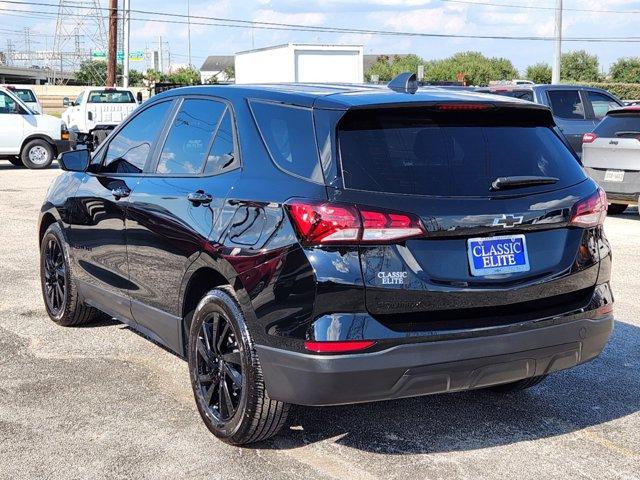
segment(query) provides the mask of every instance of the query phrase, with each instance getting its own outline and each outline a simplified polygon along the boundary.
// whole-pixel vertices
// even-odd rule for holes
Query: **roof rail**
[[[403,72],[398,75],[394,78],[388,83],[387,87],[392,90],[400,93],[404,93],[415,94],[418,89],[418,83],[416,74],[411,72]]]

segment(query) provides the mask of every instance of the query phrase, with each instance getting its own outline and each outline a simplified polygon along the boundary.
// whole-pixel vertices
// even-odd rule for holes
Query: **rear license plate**
[[[616,182],[622,182],[624,179],[624,174],[625,174],[624,170],[606,170],[604,178],[605,181]]]
[[[521,234],[517,235],[501,236],[486,238],[473,238],[468,240],[468,257],[472,276],[485,276],[490,275],[529,271],[530,269],[525,236]]]

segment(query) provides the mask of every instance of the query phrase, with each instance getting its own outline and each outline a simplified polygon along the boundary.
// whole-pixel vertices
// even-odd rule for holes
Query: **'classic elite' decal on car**
[[[383,285],[403,284],[404,280],[407,276],[407,272],[401,271],[395,272],[378,272],[377,277],[381,280]]]

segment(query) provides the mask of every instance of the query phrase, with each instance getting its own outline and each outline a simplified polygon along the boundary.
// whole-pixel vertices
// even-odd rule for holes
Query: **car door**
[[[0,90],[0,154],[15,154],[19,153],[22,140],[24,138],[25,120],[25,114],[21,114],[21,108],[11,96]]]
[[[240,171],[234,132],[232,110],[224,101],[201,97],[186,97],[177,102],[163,142],[159,146],[149,172],[140,182],[131,196],[127,216],[126,227],[129,273],[133,288],[131,289],[132,313],[139,327],[175,351],[181,351],[180,322],[182,317],[180,296],[182,282],[186,272],[212,236],[227,194],[238,178]]]
[[[592,130],[593,126],[592,119],[587,116],[584,100],[579,89],[549,89],[547,94],[554,118],[560,130],[576,153],[580,155],[582,148],[582,140],[583,134]]]
[[[151,105],[140,111],[111,136],[108,141],[97,152],[76,194],[73,209],[74,222],[71,227],[70,241],[77,266],[75,270],[80,289],[88,302],[122,320],[131,319],[129,292],[134,286],[129,280],[126,251],[125,220],[129,197],[135,189],[150,158],[153,148],[171,109],[172,101],[165,101]]]

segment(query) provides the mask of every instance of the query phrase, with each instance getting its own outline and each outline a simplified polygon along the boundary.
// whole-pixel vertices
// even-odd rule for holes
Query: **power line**
[[[523,36],[503,35],[473,35],[411,32],[365,29],[311,26],[271,22],[263,22],[244,20],[226,19],[218,17],[190,16],[193,18],[210,20],[207,22],[197,22],[185,20],[177,20],[158,18],[153,18],[137,16],[131,19],[135,21],[145,21],[170,24],[188,24],[215,27],[238,28],[253,28],[266,30],[297,31],[323,33],[347,33],[359,35],[372,35],[435,38],[452,38],[524,41],[554,41],[554,36],[539,36],[527,35]],[[629,37],[567,37],[563,40],[570,42],[603,43],[640,43],[640,37],[636,36]],[[131,12],[146,14],[184,18],[188,17],[185,15],[153,12],[140,10],[131,10]],[[5,0],[4,3],[39,5],[53,7],[54,4],[39,2],[24,2],[17,0]],[[57,15],[53,12],[41,11],[30,11],[31,14],[50,15]],[[0,11],[11,11],[11,8],[0,8]],[[83,16],[78,13],[72,16]],[[464,0],[454,0],[459,3]],[[79,6],[77,8],[91,8]]]

